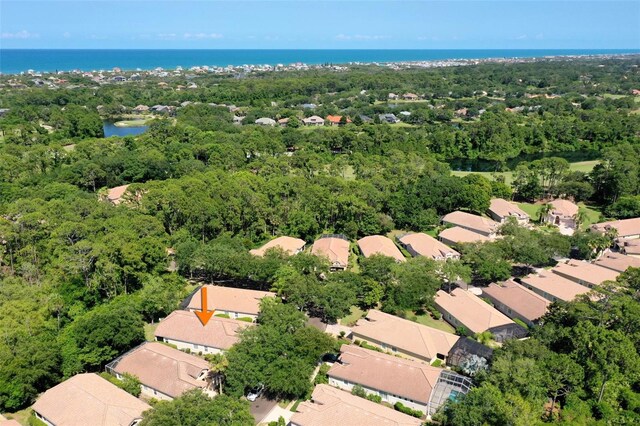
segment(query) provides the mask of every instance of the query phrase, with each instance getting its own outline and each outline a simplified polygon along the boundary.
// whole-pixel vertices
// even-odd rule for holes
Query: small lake
[[[145,125],[126,127],[120,127],[116,126],[111,122],[104,122],[103,124],[104,136],[107,137],[115,136],[119,137],[132,136],[138,135],[145,132],[149,127]]]
[[[552,152],[529,154],[522,154],[516,157],[507,160],[504,164],[505,168],[509,170],[514,170],[519,163],[528,162],[544,158],[553,157],[565,158],[568,162],[578,162],[596,160],[602,157],[599,151],[572,151],[570,152]],[[496,161],[480,159],[455,158],[444,160],[450,165],[451,170],[458,171],[489,172],[500,171],[500,164]]]

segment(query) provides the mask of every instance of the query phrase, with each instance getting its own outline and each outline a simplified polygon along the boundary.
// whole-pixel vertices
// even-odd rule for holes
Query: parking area
[[[256,425],[261,422],[277,404],[277,400],[271,400],[267,399],[263,394],[253,402],[251,402],[250,410],[255,420]]]

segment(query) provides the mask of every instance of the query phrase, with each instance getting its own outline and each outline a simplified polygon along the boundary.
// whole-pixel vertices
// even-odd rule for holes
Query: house
[[[341,345],[339,360],[335,362],[327,373],[329,385],[351,392],[355,385],[362,387],[367,394],[380,396],[383,402],[393,405],[398,402],[409,408],[421,411],[426,414],[435,412],[444,401],[437,399],[431,403],[434,392],[438,386],[440,377],[445,370],[417,361],[386,354],[352,345]],[[460,382],[448,392],[455,391],[466,395],[471,384],[471,380],[459,375]]]
[[[598,259],[594,263],[595,265],[609,269],[620,273],[624,272],[631,267],[636,268],[640,268],[640,259],[636,257],[631,256],[613,252],[608,252],[603,255]]]
[[[325,120],[331,126],[338,126],[343,125],[342,120],[342,116],[338,116],[328,115]],[[352,121],[348,118],[346,118],[346,123],[351,123]]]
[[[572,235],[575,230],[576,226],[576,217],[579,211],[579,207],[572,202],[564,199],[557,199],[549,202],[550,209],[544,221],[559,227],[562,234]]]
[[[308,109],[312,110],[317,108],[317,105],[313,103],[306,103],[301,105],[303,109]]]
[[[324,235],[315,241],[310,252],[317,256],[322,256],[328,258],[330,262],[330,270],[345,270],[348,266],[350,244],[348,239],[343,235]]]
[[[496,335],[497,327],[507,326],[511,327],[515,326],[520,327],[505,315],[475,295],[468,291],[456,287],[450,294],[440,289],[436,294],[435,301],[436,308],[443,314],[444,319],[456,328],[463,327],[471,333],[476,334],[489,331]],[[494,337],[498,341],[502,341],[498,337]]]
[[[398,262],[404,262],[406,259],[392,240],[384,236],[376,235],[364,237],[357,241],[360,250],[365,258],[378,254],[390,257],[394,259]]]
[[[489,238],[495,237],[499,224],[493,220],[461,211],[455,211],[446,215],[442,218],[442,222],[449,225],[458,226],[473,232],[480,234]]]
[[[192,352],[206,354],[213,354],[222,352],[228,349],[239,340],[238,333],[249,325],[247,322],[214,316],[203,326],[199,319],[193,312],[176,310],[159,323],[154,333],[155,340],[173,345],[182,350],[188,349]]]
[[[391,113],[388,113],[384,114],[380,114],[379,117],[380,121],[383,123],[393,124],[401,122],[399,121],[401,120]]]
[[[106,197],[107,200],[115,205],[119,204],[123,201],[123,197],[129,185],[120,186],[108,189]]]
[[[246,118],[243,116],[238,116],[234,115],[232,119],[233,124],[237,125],[241,125],[243,120]]]
[[[373,122],[373,119],[368,116],[364,115],[359,115],[360,120],[364,123],[369,123]]]
[[[286,127],[288,124],[290,120],[290,118],[282,118],[277,121],[277,122],[280,127]]]
[[[379,404],[325,384],[320,384],[315,387],[310,400],[301,403],[291,418],[289,426],[323,426],[334,425],[357,426],[421,426],[424,421]]]
[[[256,120],[255,119],[255,124],[263,126],[274,126],[276,125],[276,121],[270,118],[266,117],[263,117]]]
[[[159,342],[146,342],[126,353],[107,365],[107,370],[119,379],[126,373],[136,376],[141,383],[141,393],[148,397],[163,400],[171,400],[190,390],[199,388],[207,393],[212,394],[209,370],[209,363],[205,360],[196,356],[181,351]]]
[[[621,252],[629,256],[640,258],[640,239],[617,239],[616,244],[619,248]]]
[[[390,352],[421,361],[431,363],[438,359],[444,361],[448,353],[459,337],[453,334],[433,328],[373,309],[368,312],[366,318],[359,320],[356,325],[352,327],[352,340],[360,340]]]
[[[278,247],[280,249],[290,256],[297,254],[303,250],[306,244],[304,240],[296,238],[286,236],[282,236],[274,239],[268,242],[259,248],[257,249],[250,250],[250,253],[255,256],[263,257],[266,253],[267,250]]]
[[[411,116],[411,112],[407,111],[400,111],[402,112],[398,113],[404,117],[408,117]]]
[[[307,118],[304,118],[302,121],[305,126],[322,126],[325,124],[325,120],[323,118],[316,115],[314,115]]]
[[[139,105],[133,108],[134,113],[135,112],[138,113],[144,113],[149,111],[149,107],[145,105]]]
[[[466,108],[461,108],[457,110],[453,113],[458,117],[466,117],[468,114],[468,109]]]
[[[234,319],[241,318],[249,318],[256,319],[260,310],[260,301],[266,297],[274,297],[275,293],[263,291],[244,289],[214,285],[206,285],[207,291],[207,305],[208,309],[215,310],[216,314],[225,314]],[[187,303],[186,309],[192,311],[201,310],[201,290],[197,289]]]
[[[530,275],[521,279],[522,285],[540,295],[551,302],[558,300],[569,302],[575,299],[577,296],[588,293],[590,289],[573,281],[569,280],[549,271],[543,271],[537,274]]]
[[[424,256],[436,260],[459,259],[460,255],[459,253],[436,239],[424,233],[411,233],[398,238],[398,242],[413,256]]]
[[[551,269],[552,272],[586,287],[593,288],[600,285],[606,281],[614,281],[619,274],[619,272],[583,261],[572,259],[564,263],[560,263]]]
[[[482,296],[490,300],[495,308],[507,316],[512,319],[519,319],[528,325],[532,325],[547,312],[548,307],[551,302],[538,294],[517,283],[512,279],[499,283],[492,283],[487,287],[482,289]]]
[[[457,244],[466,243],[487,242],[491,239],[483,235],[458,226],[454,226],[456,227],[448,228],[440,232],[438,236],[440,240],[445,244],[452,246]]]
[[[143,412],[150,410],[151,406],[94,373],[85,373],[76,375],[49,389],[39,397],[32,407],[35,417],[47,425],[52,426],[82,426],[86,425],[99,426],[135,426],[142,418]],[[1,420],[0,424],[4,424]]]
[[[606,222],[595,224],[591,226],[591,230],[602,233],[607,233],[608,231],[615,230],[617,238],[624,239],[640,239],[640,217],[634,218]]]
[[[400,97],[398,95],[393,93],[389,93],[388,95],[388,99],[391,100],[396,100]]]
[[[406,93],[402,95],[403,100],[414,101],[419,99],[419,96],[413,93]]]
[[[515,218],[518,224],[525,225],[529,222],[530,218],[528,214],[521,209],[515,204],[500,198],[495,198],[490,200],[490,206],[488,210],[489,216],[498,223],[505,223],[509,217]]]

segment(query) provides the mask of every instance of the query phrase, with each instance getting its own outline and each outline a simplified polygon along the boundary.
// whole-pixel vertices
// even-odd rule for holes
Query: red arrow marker
[[[204,327],[208,322],[216,310],[207,311],[207,287],[202,285],[201,292],[201,311],[196,311],[194,312],[201,322]]]

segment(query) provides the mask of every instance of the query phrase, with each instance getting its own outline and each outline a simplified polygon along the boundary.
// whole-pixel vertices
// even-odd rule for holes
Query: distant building
[[[108,189],[106,199],[107,197],[107,200],[115,205],[116,205],[120,204],[123,200],[122,196],[123,197],[129,185],[124,185],[120,186]]]
[[[398,242],[413,256],[422,256],[437,260],[458,259],[460,258],[460,254],[443,243],[432,237],[423,233],[409,233],[398,238]]]
[[[339,126],[343,125],[342,120],[342,116],[338,116],[328,115],[325,120],[325,122],[329,124],[331,126]],[[351,123],[351,120],[348,118],[346,118],[346,123]]]
[[[559,300],[569,302],[575,299],[577,296],[589,293],[590,289],[587,287],[549,271],[544,271],[537,274],[530,275],[521,279],[522,285],[552,302]]]
[[[563,234],[572,234],[576,227],[576,217],[579,211],[579,207],[574,203],[568,200],[562,199],[557,199],[550,202],[551,209],[544,220],[548,223],[558,226]]]
[[[324,235],[315,241],[312,247],[311,253],[318,256],[326,257],[330,262],[330,266],[331,270],[344,270],[348,267],[348,263],[350,248],[349,240],[343,235]]]
[[[495,198],[491,200],[488,212],[492,219],[500,223],[505,223],[509,217],[513,217],[519,225],[524,225],[528,223],[530,219],[529,215],[513,203],[500,198]]]
[[[475,232],[489,238],[493,238],[496,235],[499,225],[498,223],[490,219],[460,211],[455,211],[446,215],[442,219],[442,223],[464,228],[470,231]]]
[[[388,113],[384,114],[380,114],[379,117],[380,121],[383,123],[393,124],[401,122],[399,121],[401,120],[391,113]]]
[[[518,319],[531,326],[546,313],[551,302],[538,294],[517,283],[511,279],[500,283],[492,283],[487,287],[482,289],[482,297],[488,298],[493,304],[495,308],[510,318],[514,319]]]
[[[406,93],[402,95],[402,98],[405,100],[414,101],[419,99],[419,96],[413,93]]]
[[[263,117],[256,120],[255,119],[255,124],[263,126],[274,126],[276,125],[276,121],[270,118],[266,117]]]
[[[555,267],[551,269],[552,272],[565,278],[587,287],[592,288],[600,285],[606,281],[614,281],[619,274],[619,272],[583,261],[571,259],[570,261],[558,263]]]
[[[211,310],[215,310],[216,314],[225,314],[234,319],[245,317],[248,318],[256,319],[260,310],[260,301],[266,297],[274,297],[275,293],[263,291],[220,286],[216,285],[206,285],[207,289],[207,307]],[[199,288],[188,300],[186,309],[190,311],[201,310],[201,291]]]
[[[322,126],[325,124],[325,120],[323,118],[316,115],[306,118],[302,120],[303,124],[307,126]]]
[[[388,95],[388,99],[391,100],[396,100],[400,97],[398,95],[393,93],[389,93]]]
[[[464,243],[468,243],[485,242],[490,241],[490,238],[483,235],[458,226],[453,227],[445,229],[441,231],[438,237],[445,244],[452,246],[458,244]]]
[[[278,248],[282,250],[287,254],[291,256],[299,253],[304,250],[306,243],[304,240],[296,238],[286,236],[282,236],[274,239],[268,242],[259,248],[251,250],[249,252],[253,255],[263,257],[266,253],[266,251],[272,248]]]
[[[605,222],[592,225],[590,230],[597,232],[605,233],[609,231],[615,231],[617,239],[640,239],[640,217],[636,218],[632,218],[628,219]]]
[[[392,240],[384,236],[376,235],[364,237],[357,241],[360,250],[365,258],[375,255],[382,255],[393,258],[398,262],[405,262],[406,260],[403,254],[393,242]]]

